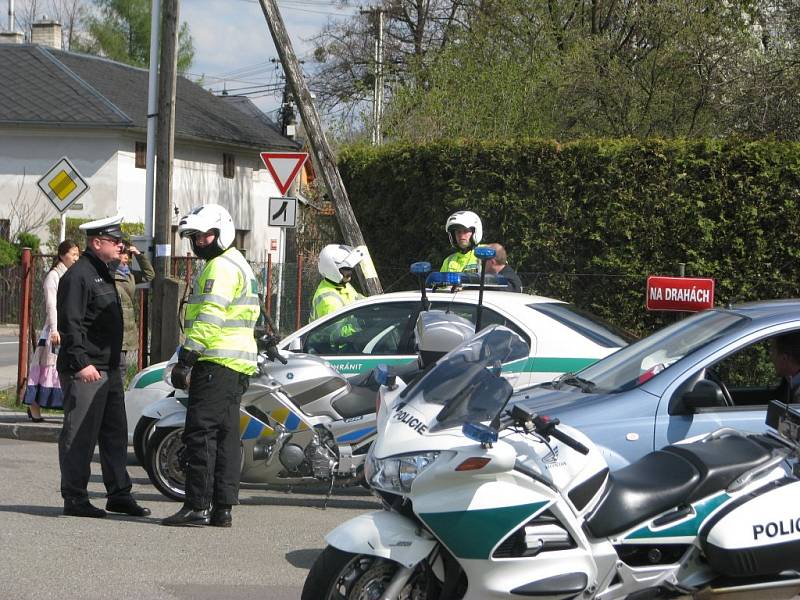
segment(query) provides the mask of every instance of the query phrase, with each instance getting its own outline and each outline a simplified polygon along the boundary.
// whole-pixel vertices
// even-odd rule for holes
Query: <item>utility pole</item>
[[[301,115],[311,148],[317,160],[323,180],[334,204],[337,220],[346,242],[353,246],[362,247],[367,257],[361,263],[358,272],[360,281],[365,292],[369,295],[382,294],[382,288],[350,203],[330,147],[325,136],[319,117],[301,71],[275,0],[259,0],[282,64],[288,82],[291,88]]]
[[[387,12],[379,6],[374,8],[362,9],[361,14],[377,15],[375,20],[376,32],[374,51],[373,72],[374,81],[373,98],[373,108],[372,115],[373,119],[372,136],[372,144],[377,146],[382,144],[382,122],[384,98],[384,66],[383,54],[384,12]]]
[[[171,240],[171,219],[172,195],[171,190],[174,147],[174,132],[177,65],[177,48],[179,0],[164,0],[163,9],[159,80],[158,122],[154,232],[155,251],[154,262],[155,277],[153,291],[151,338],[151,356],[154,362],[167,359],[175,349],[164,336],[165,329],[164,324],[169,319],[170,311],[166,310],[167,285],[170,274],[170,260],[172,255]]]

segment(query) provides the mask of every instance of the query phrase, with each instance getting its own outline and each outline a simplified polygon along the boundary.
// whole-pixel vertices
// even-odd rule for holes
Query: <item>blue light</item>
[[[410,271],[413,274],[417,275],[430,273],[432,269],[431,263],[427,262],[416,262],[411,264]]]
[[[468,438],[483,444],[490,444],[496,442],[498,438],[498,432],[494,429],[481,423],[475,423],[467,422],[462,427],[462,433]]]
[[[474,249],[475,256],[481,260],[487,260],[495,257],[496,251],[492,248],[488,246],[479,246]]]
[[[426,278],[426,285],[430,286],[434,285],[439,286],[444,285],[448,286],[461,285],[461,274],[454,272],[433,272]]]
[[[374,371],[376,382],[380,385],[386,385],[389,379],[389,369],[388,365],[384,364],[378,364]]]

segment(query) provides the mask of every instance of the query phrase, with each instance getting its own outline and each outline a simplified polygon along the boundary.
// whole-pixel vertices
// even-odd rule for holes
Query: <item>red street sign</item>
[[[263,152],[259,155],[272,176],[282,196],[285,196],[290,186],[305,162],[308,158],[308,153],[302,152],[284,152],[280,153],[272,152]]]
[[[694,312],[713,307],[714,299],[714,280],[709,278],[668,277],[663,276],[649,276],[647,280],[646,301],[646,310],[671,311],[681,311]]]

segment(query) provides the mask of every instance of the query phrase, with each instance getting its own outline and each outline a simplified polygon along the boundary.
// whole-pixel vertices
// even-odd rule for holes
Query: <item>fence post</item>
[[[267,272],[265,285],[266,303],[266,310],[267,314],[271,317],[271,295],[272,267],[272,261],[271,254],[267,254]],[[275,333],[277,334],[277,330]]]
[[[302,294],[302,256],[299,252],[297,258],[297,284],[296,317],[295,330],[299,329],[301,325],[301,316]]]
[[[27,384],[28,360],[28,337],[27,333],[30,325],[30,303],[32,287],[32,257],[30,248],[23,248],[20,266],[22,277],[22,282],[20,296],[20,329],[18,353],[17,396],[17,404],[21,404]]]

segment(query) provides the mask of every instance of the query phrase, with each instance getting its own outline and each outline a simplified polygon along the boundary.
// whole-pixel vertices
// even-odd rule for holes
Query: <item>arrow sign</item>
[[[282,153],[268,152],[262,152],[260,155],[262,160],[269,171],[279,190],[281,195],[285,196],[290,186],[305,162],[308,158],[308,153],[302,152],[286,152]]]

